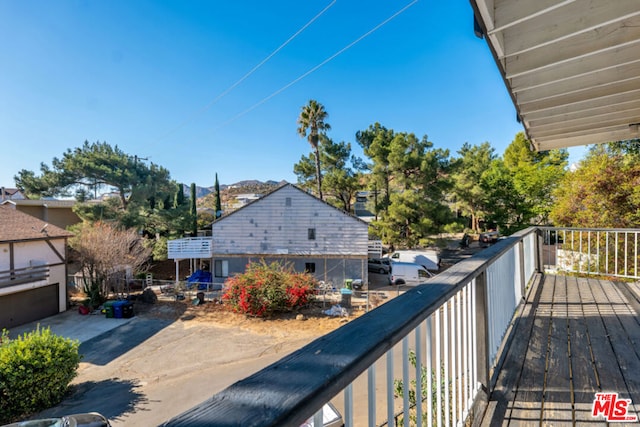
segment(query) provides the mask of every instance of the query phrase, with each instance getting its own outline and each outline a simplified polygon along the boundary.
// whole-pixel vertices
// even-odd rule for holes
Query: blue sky
[[[38,171],[41,161],[46,163],[86,141],[104,141],[167,168],[179,183],[213,186],[215,172],[226,185],[244,179],[296,181],[292,166],[311,150],[308,143],[296,134],[296,120],[301,107],[313,98],[321,102],[329,113],[330,138],[351,143],[356,154],[362,154],[354,134],[376,122],[394,130],[426,135],[436,146],[456,152],[466,142],[477,145],[488,140],[500,155],[521,129],[514,108],[484,40],[474,37],[472,11],[468,1],[437,2],[418,0],[405,11],[309,75],[262,103],[258,104],[315,67],[412,2],[408,1],[237,1],[65,0],[61,1],[7,0],[0,2],[0,144],[3,160],[0,170],[0,185],[14,186],[13,176],[21,169]],[[326,7],[330,6],[321,16],[239,85],[213,103],[222,94]]]

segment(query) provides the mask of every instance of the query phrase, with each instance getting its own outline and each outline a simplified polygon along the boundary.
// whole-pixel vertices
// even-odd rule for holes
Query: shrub
[[[77,370],[81,357],[78,352],[79,342],[52,334],[49,328],[43,329],[39,328],[18,338],[9,340],[5,330],[3,332],[0,347],[0,424],[8,422],[20,416],[43,410],[59,403],[67,390],[70,382],[77,374]]]
[[[432,371],[430,382],[428,378],[426,365],[421,367],[422,401],[426,404],[422,407],[426,411],[428,394],[429,382],[431,389],[431,397],[432,421],[437,422],[438,407],[437,404],[439,392],[441,401],[440,409],[443,419],[446,406],[445,399],[448,399],[449,416],[452,416],[452,402],[453,396],[451,379],[445,378],[444,361],[440,367],[441,375],[441,380],[439,385],[436,372]],[[412,426],[417,424],[417,416],[416,412],[417,404],[417,383],[415,379],[411,381],[407,389],[408,393],[410,407],[409,414],[409,422],[405,424],[404,413],[400,414],[396,416],[396,425],[403,427],[406,425]],[[402,380],[394,379],[394,398],[400,398],[404,396],[405,387]],[[417,359],[416,354],[413,350],[409,352],[409,360],[414,369],[417,365]],[[422,420],[428,420],[428,413],[423,411]],[[445,394],[445,382],[448,382],[448,398]],[[444,425],[444,418],[442,422]]]
[[[276,262],[268,264],[263,260],[259,262],[247,264],[246,272],[227,279],[225,285],[226,289],[222,299],[230,304],[234,311],[258,317],[267,316],[275,312],[289,311],[306,305],[311,301],[316,283],[315,277],[307,273],[296,273],[289,266]]]

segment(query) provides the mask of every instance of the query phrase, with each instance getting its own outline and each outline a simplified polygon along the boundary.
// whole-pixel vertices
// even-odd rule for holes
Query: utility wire
[[[283,43],[237,81],[217,96],[210,102],[202,108],[194,113],[174,128],[163,135],[159,139],[163,139],[190,123],[209,109],[230,92],[255,72],[281,50],[313,23],[335,4],[337,0],[334,0],[304,25]]]
[[[408,4],[385,20],[352,42],[329,57],[303,74],[250,107],[218,126],[215,130],[218,130],[257,108],[258,107],[287,89],[314,72],[335,58],[349,49],[362,40],[376,31],[401,14],[416,3],[418,2],[418,0],[414,0]]]

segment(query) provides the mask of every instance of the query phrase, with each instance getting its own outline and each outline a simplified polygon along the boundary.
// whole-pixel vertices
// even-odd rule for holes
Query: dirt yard
[[[209,301],[202,305],[195,306],[187,301],[166,301],[160,300],[154,304],[136,303],[136,312],[137,316],[173,320],[183,323],[185,328],[204,323],[219,327],[235,328],[262,335],[268,335],[277,338],[300,338],[317,337],[330,332],[364,313],[363,311],[350,310],[348,317],[334,317],[324,314],[321,303],[313,303],[309,307],[288,313],[280,313],[267,318],[256,318],[233,312],[225,305]]]

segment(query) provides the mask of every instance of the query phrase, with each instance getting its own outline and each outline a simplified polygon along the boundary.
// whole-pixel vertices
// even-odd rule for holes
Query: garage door
[[[4,328],[9,330],[13,327],[44,318],[58,313],[58,306],[59,284],[54,284],[43,287],[0,297],[0,306],[3,308],[0,311],[0,330]]]

